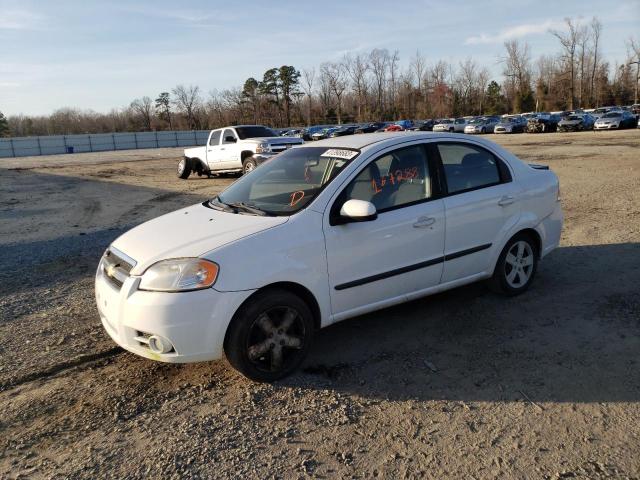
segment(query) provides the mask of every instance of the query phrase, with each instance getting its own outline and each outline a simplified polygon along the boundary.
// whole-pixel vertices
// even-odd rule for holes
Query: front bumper
[[[619,128],[619,124],[595,124],[594,127],[595,130],[604,130],[617,129]]]
[[[575,124],[573,125],[558,125],[558,131],[561,132],[570,132],[581,131],[585,130],[584,125],[582,124]]]
[[[253,291],[235,292],[219,292],[212,288],[196,291],[175,293],[138,291],[139,277],[128,277],[120,288],[112,284],[99,267],[95,281],[95,290],[97,306],[103,326],[113,341],[126,350],[149,359],[171,363],[184,363],[220,359],[223,355],[223,344],[227,327],[236,310]],[[173,347],[171,351],[162,354],[153,352],[145,341],[151,335],[159,336],[168,341]]]

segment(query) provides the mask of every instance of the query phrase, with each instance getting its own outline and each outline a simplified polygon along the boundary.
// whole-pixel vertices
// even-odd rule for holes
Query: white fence
[[[132,132],[107,134],[90,134],[68,135],[4,138],[0,138],[0,158],[88,152],[151,148],[191,146],[198,145],[205,145],[209,134],[208,130],[194,130],[189,131]]]

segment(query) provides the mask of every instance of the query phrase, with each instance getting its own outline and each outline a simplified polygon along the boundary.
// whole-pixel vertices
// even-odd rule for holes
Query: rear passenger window
[[[439,143],[438,148],[442,160],[449,194],[453,193],[493,185],[500,183],[500,174],[498,161],[489,151],[466,144],[454,143]]]
[[[346,199],[356,199],[369,201],[374,204],[378,212],[387,210],[426,199],[431,197],[431,184],[425,149],[421,146],[413,146],[397,150],[384,155],[366,166],[363,170],[345,189]]]
[[[221,134],[221,130],[217,130],[212,133],[210,138],[209,145],[211,146],[215,146],[219,145],[220,141]]]

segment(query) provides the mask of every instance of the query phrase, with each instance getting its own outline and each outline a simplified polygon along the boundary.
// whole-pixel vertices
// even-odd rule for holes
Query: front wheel
[[[254,170],[257,166],[257,163],[255,159],[251,157],[248,158],[243,161],[243,174],[245,174],[249,173]]]
[[[297,296],[285,290],[275,289],[260,292],[238,311],[230,324],[225,341],[225,353],[230,364],[247,378],[260,382],[270,382],[283,378],[298,368],[306,356],[314,337],[315,328],[312,314],[307,304]]]
[[[186,158],[182,158],[179,162],[177,166],[177,176],[182,179],[186,179],[189,177],[192,168],[190,159]]]
[[[495,291],[510,296],[514,296],[524,292],[530,285],[535,275],[537,269],[538,257],[537,246],[528,234],[518,234],[509,241],[503,250],[496,265],[493,276],[489,281],[489,286]]]

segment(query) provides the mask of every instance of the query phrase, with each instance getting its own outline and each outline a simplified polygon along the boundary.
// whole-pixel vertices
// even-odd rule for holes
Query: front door
[[[206,159],[209,169],[213,171],[221,169],[222,159],[222,153],[223,153],[220,149],[220,143],[222,130],[214,130],[211,134],[207,146],[207,157]]]
[[[385,152],[366,165],[338,196],[326,216],[324,226],[332,309],[333,314],[340,318],[404,300],[409,293],[437,285],[441,279],[445,229],[443,200],[435,197],[430,166],[424,145],[414,145]],[[368,200],[374,204],[378,213],[377,219],[371,221],[331,225],[341,206],[348,199]]]

